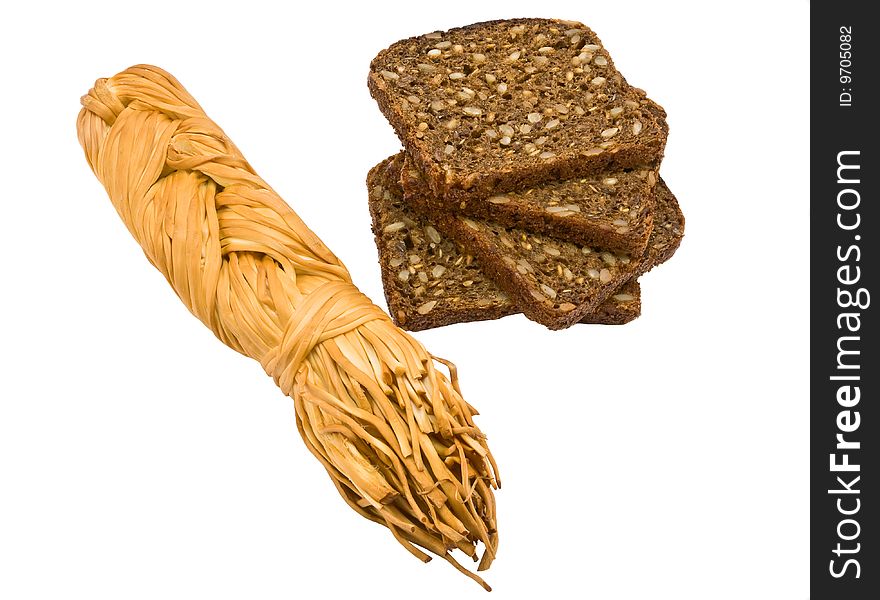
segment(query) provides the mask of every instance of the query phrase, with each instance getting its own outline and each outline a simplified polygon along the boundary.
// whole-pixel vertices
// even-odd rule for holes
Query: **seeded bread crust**
[[[422,330],[456,323],[496,319],[519,311],[507,295],[482,273],[477,262],[448,237],[442,238],[427,218],[413,211],[404,201],[399,181],[403,158],[400,154],[384,161],[372,169],[368,175],[369,205],[380,262],[384,292],[391,316],[397,325],[413,331]],[[641,314],[640,287],[636,281],[630,281],[580,322],[584,323],[618,325],[632,321]],[[411,263],[409,256],[419,256],[418,263]],[[425,283],[418,280],[419,273],[424,273]],[[415,295],[420,287],[424,291]]]
[[[368,79],[370,91],[422,173],[432,192],[452,209],[465,202],[544,183],[648,164],[660,164],[668,130],[663,109],[648,99],[643,91],[628,85],[593,32],[581,23],[544,19],[516,19],[505,21],[492,21],[401,40],[379,54],[372,62]],[[514,136],[505,135],[500,126],[513,128]]]

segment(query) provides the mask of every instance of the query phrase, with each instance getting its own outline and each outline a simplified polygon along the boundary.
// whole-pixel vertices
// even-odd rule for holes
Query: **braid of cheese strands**
[[[364,517],[388,527],[399,542],[423,562],[431,559],[415,545],[439,555],[488,589],[484,581],[459,565],[449,552],[456,547],[477,561],[477,542],[486,546],[478,569],[489,568],[497,548],[494,496],[497,468],[473,417],[477,412],[462,398],[453,365],[436,358],[450,369],[449,379],[435,368],[433,358],[418,342],[392,324],[389,318],[352,284],[347,269],[251,167],[231,141],[172,76],[157,67],[141,65],[101,80],[83,97],[77,134],[92,170],[105,187],[114,206],[152,264],[161,271],[185,305],[228,346],[256,360],[294,402],[298,428],[308,448],[325,467],[344,500]]]

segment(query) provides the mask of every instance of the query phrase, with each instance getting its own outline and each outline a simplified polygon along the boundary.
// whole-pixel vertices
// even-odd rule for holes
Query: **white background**
[[[3,15],[0,162],[3,166],[0,421],[0,598],[11,599],[408,597],[431,598],[806,598],[808,594],[808,2],[508,2],[364,3],[357,9],[326,1],[295,10],[279,3],[79,2],[47,7],[19,1]],[[400,548],[385,529],[366,521],[346,507],[295,431],[293,407],[256,363],[226,348],[189,314],[129,236],[83,158],[74,133],[79,98],[95,81],[141,61],[160,65],[177,76],[254,165],[349,267],[358,286],[384,307],[363,182],[368,169],[400,146],[365,88],[368,63],[379,50],[402,37],[493,18],[551,15],[585,22],[601,36],[624,75],[667,109],[671,131],[662,172],[687,215],[687,236],[674,260],[643,278],[643,317],[625,327],[577,327],[554,333],[519,316],[416,334],[432,352],[458,363],[466,398],[481,410],[479,421],[500,464],[503,486],[497,495],[502,547],[486,579],[496,588],[491,597],[440,560],[424,566]]]

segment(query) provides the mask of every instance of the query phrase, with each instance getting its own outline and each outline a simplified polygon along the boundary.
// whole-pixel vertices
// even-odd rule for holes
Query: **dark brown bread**
[[[399,181],[402,164],[402,154],[384,161],[372,169],[368,176],[369,203],[382,272],[383,287],[391,316],[399,326],[415,331],[462,322],[496,319],[519,311],[507,295],[482,273],[475,258],[462,251],[460,246],[447,237],[442,237],[428,219],[412,210],[404,201]],[[627,283],[594,312],[587,315],[581,322],[603,324],[625,324],[640,315],[640,287],[635,280]]]
[[[371,62],[368,87],[420,170],[424,173],[431,191],[453,209],[463,202],[513,190],[520,190],[555,180],[562,180],[648,164],[660,164],[667,133],[664,110],[623,79],[596,35],[581,23],[547,19],[517,19],[506,21],[493,21],[401,40],[382,52]]]
[[[413,331],[441,326],[449,323],[496,319],[517,312],[511,300],[484,274],[472,256],[462,252],[452,239],[441,235],[432,224],[404,204],[403,193],[400,187],[400,172],[404,158],[402,153],[385,160],[370,171],[367,180],[372,226],[378,249],[384,290],[390,314],[397,325]]]
[[[583,245],[597,246],[611,251],[639,255],[644,252],[652,227],[653,189],[657,178],[656,171],[652,166],[638,169],[629,169],[588,177],[549,182],[528,189],[497,194],[484,199],[461,202],[455,212],[532,232],[542,233]],[[436,210],[445,210],[444,201],[439,201]]]
[[[614,253],[576,244],[545,235],[505,226],[489,221],[438,211],[429,199],[431,193],[419,171],[405,158],[400,180],[408,203],[417,211],[427,215],[441,232],[450,237],[478,259],[485,274],[505,292],[527,317],[552,329],[566,328],[581,320],[634,275],[641,257]]]
[[[625,283],[610,297],[600,304],[598,308],[579,322],[587,324],[622,325],[630,322],[641,316],[641,288],[638,280],[632,279]]]
[[[657,266],[667,261],[675,254],[683,239],[685,230],[685,218],[677,200],[663,179],[659,178],[658,183],[655,188],[654,201],[654,226],[642,262],[637,270],[636,278],[650,271]]]

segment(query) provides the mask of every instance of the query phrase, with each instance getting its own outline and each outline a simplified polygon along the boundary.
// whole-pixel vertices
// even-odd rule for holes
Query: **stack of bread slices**
[[[658,173],[668,133],[665,111],[641,90],[628,84],[595,34],[581,23],[546,19],[519,19],[487,22],[403,40],[380,52],[371,64],[368,82],[371,93],[403,143],[404,151],[379,163],[368,175],[369,201],[389,312],[399,327],[418,330],[460,322],[493,319],[518,312],[554,330],[578,323],[625,324],[640,315],[642,298],[637,277],[673,256],[684,234],[684,219],[677,201]]]

